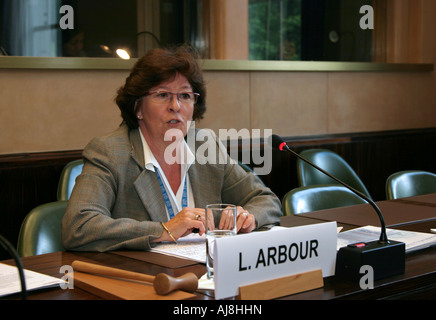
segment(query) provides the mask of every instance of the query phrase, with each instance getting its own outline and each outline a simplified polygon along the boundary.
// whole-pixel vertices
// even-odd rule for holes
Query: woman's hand
[[[205,234],[206,230],[205,210],[200,208],[190,208],[186,207],[173,218],[167,222],[165,222],[165,226],[176,240],[193,232],[194,229],[197,229],[199,234],[201,235]],[[256,226],[254,215],[251,214],[240,206],[237,206],[237,233],[248,233],[254,230]],[[173,241],[170,235],[164,230],[161,236],[152,242]],[[213,221],[209,222],[213,230]]]
[[[254,215],[251,214],[241,206],[236,206],[236,233],[248,233],[254,230],[256,226],[255,221]],[[224,210],[222,214],[218,229],[223,229],[227,230],[232,228],[234,223],[233,212],[230,208],[230,210]]]
[[[199,229],[199,234],[202,235],[206,232],[205,225],[205,210],[198,208],[189,208],[187,207],[175,215],[172,219],[165,223],[166,228],[168,229],[171,234],[176,240],[191,233],[195,229]],[[164,230],[160,238],[154,240],[154,242],[167,241],[173,241],[169,234]]]
[[[255,219],[254,215],[251,214],[246,210],[239,206],[237,208],[237,233],[248,233],[254,230],[256,226]]]

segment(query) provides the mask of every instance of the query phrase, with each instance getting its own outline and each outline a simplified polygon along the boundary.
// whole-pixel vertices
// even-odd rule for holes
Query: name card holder
[[[324,286],[323,278],[321,269],[316,269],[318,270],[309,271],[288,276],[243,286],[239,287],[239,295],[237,296],[237,300],[264,300],[273,299],[306,291],[320,288]]]
[[[214,279],[216,300],[235,296],[242,300],[251,299],[271,299],[323,287],[323,277],[333,276],[336,258],[337,232],[336,221],[317,224],[291,228],[279,228],[274,230],[220,238],[216,239],[214,247],[214,259],[215,275]]]

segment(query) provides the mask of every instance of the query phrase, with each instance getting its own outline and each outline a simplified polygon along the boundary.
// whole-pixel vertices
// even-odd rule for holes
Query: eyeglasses
[[[148,92],[148,94],[151,98],[152,101],[157,104],[168,104],[172,101],[173,95],[176,95],[177,97],[178,102],[185,105],[192,105],[196,103],[198,98],[200,94],[192,92],[186,92],[174,93],[166,91],[150,91],[152,92]]]

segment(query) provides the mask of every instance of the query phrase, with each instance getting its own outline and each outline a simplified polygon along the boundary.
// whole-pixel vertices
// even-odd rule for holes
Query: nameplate
[[[321,269],[323,277],[334,275],[337,247],[337,228],[336,221],[318,224],[289,228],[283,228],[262,232],[256,232],[230,237],[218,238],[215,242],[214,256],[215,290],[215,299],[221,299],[237,296],[240,286],[261,282],[312,270]]]

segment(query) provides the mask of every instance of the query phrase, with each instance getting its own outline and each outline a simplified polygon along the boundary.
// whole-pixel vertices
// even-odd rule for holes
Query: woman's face
[[[150,92],[156,92],[145,96],[137,102],[140,104],[136,113],[141,131],[149,144],[169,144],[172,140],[164,142],[164,137],[168,130],[173,129],[169,132],[171,136],[175,136],[179,138],[185,137],[189,128],[189,121],[192,121],[194,107],[194,103],[191,103],[182,97],[178,100],[178,96],[169,93],[192,93],[192,88],[186,77],[178,73],[173,79],[166,81],[155,87],[151,88]],[[166,100],[162,97],[168,97]]]

